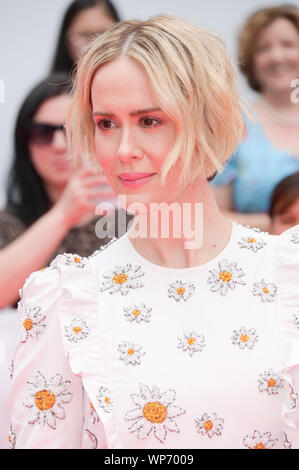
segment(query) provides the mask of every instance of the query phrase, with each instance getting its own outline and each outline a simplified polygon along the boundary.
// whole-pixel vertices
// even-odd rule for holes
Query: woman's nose
[[[119,159],[123,162],[127,162],[131,160],[134,160],[143,158],[143,152],[138,144],[133,132],[129,130],[124,130],[122,134],[118,149],[117,155]]]

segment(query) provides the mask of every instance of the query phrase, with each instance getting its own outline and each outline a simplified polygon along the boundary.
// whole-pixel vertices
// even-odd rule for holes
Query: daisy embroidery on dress
[[[141,265],[133,266],[130,264],[128,264],[123,267],[121,266],[115,266],[113,270],[104,272],[103,276],[105,280],[102,284],[100,288],[100,292],[107,290],[111,294],[119,292],[123,295],[127,295],[130,289],[134,289],[138,288],[143,287],[143,282],[139,278],[145,275],[141,269]]]
[[[275,374],[272,369],[270,369],[260,374],[258,381],[259,385],[259,389],[261,392],[266,391],[267,391],[268,395],[278,394],[279,393],[279,389],[283,387],[284,385],[284,380],[279,374]]]
[[[253,435],[251,436],[246,435],[243,441],[244,446],[250,449],[269,449],[273,447],[278,441],[278,439],[272,439],[271,433],[269,432],[262,434],[259,431],[255,430]]]
[[[83,268],[87,263],[88,262],[88,258],[84,257],[80,257],[80,256],[76,254],[64,253],[65,254],[58,255],[50,264],[50,268],[57,268],[57,265],[61,263],[70,266],[74,266],[79,268]]]
[[[222,296],[226,295],[229,289],[235,289],[236,285],[244,285],[247,283],[242,279],[245,274],[242,269],[237,267],[237,262],[229,263],[227,259],[222,261],[218,263],[219,269],[210,270],[210,276],[208,279],[208,284],[212,284],[211,291],[214,292],[220,292]]]
[[[99,421],[99,417],[92,403],[90,401],[90,405],[89,414],[91,416],[92,424],[98,423]]]
[[[98,441],[96,435],[92,433],[92,432],[87,429],[84,430],[86,431],[90,444],[90,448],[93,449],[97,449],[98,445]]]
[[[11,424],[9,428],[8,440],[9,448],[11,449],[15,449],[16,440],[16,436],[14,432],[13,433],[13,428]]]
[[[298,396],[298,394],[294,391],[293,387],[289,384],[289,391],[287,404],[290,410],[291,409],[295,409],[297,404]]]
[[[14,361],[12,358],[9,362],[8,366],[8,370],[10,378],[11,379],[13,378],[14,368]]]
[[[295,232],[297,233],[293,233],[292,236],[291,242],[295,244],[299,244],[299,232]]]
[[[71,323],[67,326],[64,327],[65,331],[65,335],[69,342],[74,342],[76,343],[83,340],[90,334],[90,330],[87,324],[84,320],[80,319],[73,319]]]
[[[30,337],[34,339],[37,339],[39,335],[43,332],[46,326],[44,323],[46,316],[41,312],[41,308],[39,306],[31,307],[23,307],[20,301],[18,305],[19,319],[19,323],[20,329],[19,338],[20,342],[25,343],[28,339]]]
[[[265,241],[261,238],[250,236],[248,237],[242,237],[240,241],[238,243],[240,246],[240,248],[244,248],[250,250],[251,250],[256,253],[257,251],[261,249],[266,245]]]
[[[273,283],[266,283],[264,279],[262,279],[262,281],[253,284],[252,294],[255,296],[260,296],[262,301],[265,302],[272,302],[276,296],[277,288]]]
[[[234,333],[232,337],[232,341],[234,345],[238,345],[240,349],[246,349],[244,348],[252,349],[256,343],[258,339],[258,337],[255,329],[247,329],[243,326],[242,328],[238,330],[234,330]]]
[[[196,352],[201,352],[204,348],[206,346],[205,341],[205,337],[201,334],[197,334],[197,333],[193,331],[189,331],[187,332],[183,332],[183,336],[179,338],[178,339],[179,342],[177,347],[182,350],[188,352],[189,356],[193,356]]]
[[[46,424],[52,429],[56,429],[56,421],[57,419],[61,420],[65,418],[65,410],[63,405],[71,401],[73,394],[67,391],[71,383],[70,381],[63,381],[63,377],[59,374],[57,374],[49,380],[48,380],[38,371],[33,382],[26,382],[29,386],[26,397],[23,403],[25,407],[30,408],[30,412],[28,418],[28,423],[31,424],[37,423],[43,426]]]
[[[101,408],[107,413],[111,413],[113,408],[113,403],[111,399],[111,393],[109,389],[101,386],[99,389],[97,397],[98,403]]]
[[[284,432],[282,445],[283,449],[291,449],[292,447],[292,445],[290,441],[288,441],[288,438],[286,434]]]
[[[220,436],[222,433],[223,426],[224,420],[221,418],[215,413],[210,414],[208,413],[204,413],[202,417],[195,420],[196,428],[199,433],[210,438],[214,437],[215,436]]]
[[[293,315],[293,322],[295,326],[299,329],[299,311]]]
[[[172,297],[178,302],[183,299],[185,301],[187,301],[191,296],[195,290],[195,288],[193,284],[181,282],[182,281],[175,281],[169,285],[168,292],[168,297],[170,298]]]
[[[125,414],[125,421],[133,421],[128,430],[132,433],[137,432],[137,439],[146,439],[152,431],[155,437],[155,438],[163,444],[166,439],[168,431],[180,433],[179,427],[174,419],[186,412],[184,409],[174,403],[176,398],[176,393],[173,389],[168,389],[164,392],[162,394],[157,386],[150,387],[139,383],[139,394],[131,394],[131,399],[136,406],[137,407]]]
[[[141,362],[141,358],[146,353],[142,351],[142,346],[128,341],[124,341],[118,346],[118,350],[121,354],[119,358],[119,359],[123,361],[125,365],[139,365]]]
[[[135,304],[135,303],[128,306],[130,307],[125,307],[124,310],[125,314],[124,315],[126,319],[130,322],[140,323],[143,322],[148,322],[150,321],[152,308],[148,307],[143,303]]]

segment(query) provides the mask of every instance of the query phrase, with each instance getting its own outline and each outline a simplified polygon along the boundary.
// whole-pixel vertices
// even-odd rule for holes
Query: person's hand
[[[68,229],[80,224],[80,222],[89,217],[95,215],[95,210],[98,203],[111,199],[116,196],[108,184],[104,175],[97,172],[92,168],[84,168],[75,172],[68,183],[61,197],[55,205],[54,210],[60,213]]]

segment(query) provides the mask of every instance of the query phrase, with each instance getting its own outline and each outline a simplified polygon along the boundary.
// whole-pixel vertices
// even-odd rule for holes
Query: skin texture
[[[299,197],[286,211],[281,214],[275,215],[272,220],[271,227],[271,233],[276,235],[280,234],[286,230],[298,224],[299,224]]]
[[[94,6],[81,11],[74,19],[67,33],[68,43],[68,51],[73,61],[76,60],[88,43],[88,36],[91,36],[96,33],[103,33],[113,25],[114,21],[110,17],[103,6]]]
[[[111,186],[118,195],[125,195],[127,199],[127,206],[133,203],[143,203],[150,227],[150,203],[157,202],[170,204],[175,201],[181,207],[186,201],[190,204],[192,217],[194,217],[196,203],[200,202],[203,206],[203,244],[200,249],[186,250],[184,234],[179,238],[171,237],[164,239],[159,235],[157,239],[147,238],[130,239],[141,255],[159,265],[174,267],[187,267],[202,264],[218,254],[228,242],[232,229],[231,224],[221,215],[205,175],[201,175],[193,184],[179,185],[180,166],[176,164],[171,172],[167,175],[165,185],[161,185],[160,174],[162,165],[169,152],[173,147],[176,137],[175,123],[160,109],[151,89],[148,77],[141,66],[129,58],[123,57],[106,64],[97,70],[92,83],[91,96],[95,127],[95,145],[97,157]],[[150,181],[138,188],[128,188],[123,186],[119,179],[119,174],[132,172],[155,173]]]
[[[40,145],[34,142],[29,142],[29,149],[32,162],[36,170],[44,182],[48,194],[53,198],[55,193],[60,192],[66,185],[71,175],[72,169],[70,160],[66,159],[67,155],[66,138],[61,130],[55,132],[52,143],[45,145]],[[45,123],[55,125],[64,125],[71,100],[66,94],[48,99],[41,104],[34,116],[33,121],[39,123]]]

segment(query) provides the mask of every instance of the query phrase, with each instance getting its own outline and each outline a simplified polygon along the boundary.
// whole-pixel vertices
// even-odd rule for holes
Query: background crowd
[[[8,335],[12,345],[15,320],[15,308],[19,299],[19,290],[30,273],[46,266],[57,254],[66,252],[87,257],[108,242],[110,238],[101,239],[96,236],[95,224],[99,217],[95,215],[97,203],[104,201],[113,202],[117,215],[118,207],[111,190],[101,172],[91,167],[74,167],[68,154],[64,126],[71,100],[69,96],[78,58],[91,39],[122,19],[115,5],[110,0],[75,0],[69,5],[62,19],[58,37],[53,45],[51,65],[39,83],[34,83],[20,105],[15,121],[13,147],[9,172],[6,183],[6,197],[0,215],[0,320],[2,335]],[[247,127],[247,133],[223,169],[211,182],[219,206],[230,219],[277,235],[299,222],[299,6],[284,3],[252,12],[240,26],[237,39],[237,67],[255,93],[255,100],[244,105],[244,117]],[[0,447],[7,447],[5,406],[9,381],[7,372],[3,373],[10,346],[6,341],[1,368],[0,414],[4,416],[0,431]],[[291,85],[297,80],[298,94]]]

